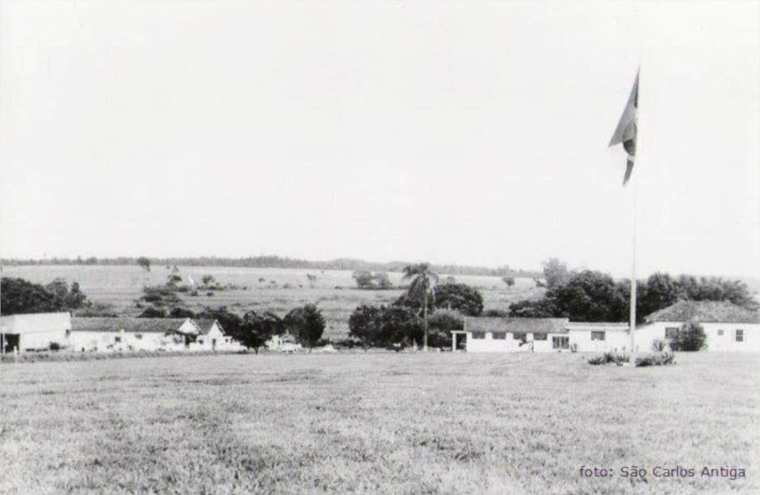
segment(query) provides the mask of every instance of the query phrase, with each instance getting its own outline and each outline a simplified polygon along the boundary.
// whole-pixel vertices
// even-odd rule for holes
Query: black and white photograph
[[[760,1],[496,1],[0,0],[0,494],[46,494],[669,495],[760,494]]]

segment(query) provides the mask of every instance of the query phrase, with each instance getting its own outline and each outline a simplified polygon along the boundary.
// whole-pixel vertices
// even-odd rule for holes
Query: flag
[[[620,120],[608,146],[610,147],[617,144],[622,143],[624,148],[628,155],[627,160],[627,165],[623,182],[624,187],[630,179],[635,159],[636,152],[637,130],[638,95],[639,77],[638,72],[627,103]]]

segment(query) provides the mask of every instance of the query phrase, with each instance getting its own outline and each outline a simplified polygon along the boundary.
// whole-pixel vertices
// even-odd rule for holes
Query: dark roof
[[[748,310],[742,307],[729,302],[701,301],[680,301],[675,304],[651,314],[644,319],[648,322],[684,322],[691,321],[725,323],[760,323],[760,314]]]
[[[569,321],[567,318],[514,318],[492,317],[471,317],[465,319],[465,330],[469,332],[476,331],[502,333],[514,332],[523,333],[567,333],[566,327]]]
[[[76,317],[71,319],[72,323],[72,331],[80,331],[119,332],[122,330],[133,333],[159,333],[176,332],[187,319],[137,318],[83,317]]]
[[[214,319],[193,319],[193,321],[200,330],[202,335],[207,335],[213,327],[214,323],[218,323],[218,321]],[[219,323],[219,328],[224,331]]]

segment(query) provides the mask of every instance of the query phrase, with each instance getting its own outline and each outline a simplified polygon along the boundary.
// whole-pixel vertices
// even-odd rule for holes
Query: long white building
[[[566,318],[517,318],[469,317],[464,320],[464,330],[452,331],[452,347],[455,351],[464,340],[467,352],[535,352],[572,351],[583,352],[630,351],[630,334],[629,325],[624,323],[603,323],[571,322]],[[636,352],[651,352],[656,341],[668,343],[674,339],[683,324],[692,321],[700,323],[704,329],[707,337],[706,350],[712,352],[760,352],[760,315],[728,302],[711,302],[681,301],[669,307],[647,316],[644,324],[637,326],[635,338]]]

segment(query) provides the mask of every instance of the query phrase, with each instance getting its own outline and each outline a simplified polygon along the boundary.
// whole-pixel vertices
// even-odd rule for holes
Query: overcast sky
[[[0,8],[0,254],[4,257],[151,255],[167,256],[275,254],[312,259],[351,257],[380,261],[409,260],[534,268],[551,255],[581,266],[627,275],[630,269],[632,189],[638,188],[638,275],[645,276],[655,270],[722,275],[760,276],[760,3],[441,3],[85,2],[4,2]],[[633,185],[623,190],[624,155],[607,147],[641,62],[640,160],[633,172]]]

